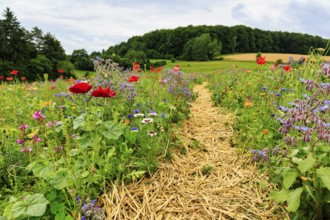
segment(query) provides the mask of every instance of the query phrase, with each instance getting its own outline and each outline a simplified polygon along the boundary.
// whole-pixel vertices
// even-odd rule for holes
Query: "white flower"
[[[144,124],[148,124],[152,123],[153,119],[151,118],[145,118],[140,122]]]
[[[152,131],[150,132],[148,132],[148,136],[152,137],[157,135],[157,133]]]
[[[137,114],[132,115],[136,118],[137,117],[143,117],[145,115],[141,113],[137,113]]]
[[[157,114],[156,112],[152,112],[147,115],[153,117],[158,115]]]

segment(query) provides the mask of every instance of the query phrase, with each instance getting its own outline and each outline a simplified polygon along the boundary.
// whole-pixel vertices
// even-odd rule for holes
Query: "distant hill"
[[[245,53],[255,53],[259,52],[266,53],[306,54],[309,53],[310,48],[325,48],[329,40],[320,37],[301,33],[296,33],[262,30],[241,25],[233,26],[232,27],[219,25],[213,26],[199,25],[201,26],[190,26],[184,27],[180,27],[173,29],[162,29],[149,32],[141,36],[133,36],[125,42],[110,47],[103,53],[108,54],[116,54],[120,56],[125,56],[131,51],[138,51],[143,52],[149,59],[168,59],[173,58],[187,60],[207,60],[212,59],[220,54]]]

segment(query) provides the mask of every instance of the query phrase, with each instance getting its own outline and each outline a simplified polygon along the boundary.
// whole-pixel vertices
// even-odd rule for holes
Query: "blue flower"
[[[262,87],[262,90],[265,91],[268,89],[266,87]]]

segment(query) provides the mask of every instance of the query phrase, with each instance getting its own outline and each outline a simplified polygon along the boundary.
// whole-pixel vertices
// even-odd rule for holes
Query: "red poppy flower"
[[[0,80],[3,80],[5,78],[2,76],[0,76]]]
[[[174,68],[174,72],[176,72],[180,71],[179,65],[175,65]]]
[[[59,73],[63,74],[64,72],[64,70],[60,69],[59,68],[58,73]]]
[[[134,72],[137,72],[139,69],[140,65],[136,62],[133,63],[133,68]]]
[[[24,81],[26,81],[26,77],[22,77],[20,78]]]
[[[14,79],[11,77],[7,77],[6,80],[8,81],[12,81]]]
[[[291,68],[290,65],[287,65],[282,68],[287,72],[291,72]]]
[[[158,67],[160,68],[156,68],[156,72],[158,73],[162,71],[162,67]]]
[[[100,85],[98,89],[93,91],[91,95],[94,97],[109,97],[111,98],[116,96],[116,92],[115,91],[111,91],[110,88],[110,86],[107,87],[109,88],[103,89],[102,85],[101,87]]]
[[[154,72],[155,68],[154,70],[154,67],[150,66],[150,72]]]
[[[138,76],[135,75],[131,76],[128,80],[128,82],[138,82],[139,78]]]
[[[257,64],[261,64],[261,65],[266,63],[266,57],[261,57],[261,56],[257,58]]]
[[[17,76],[18,72],[17,70],[13,70],[9,73],[16,76]]]
[[[82,93],[87,93],[92,87],[91,85],[86,82],[79,82],[81,83],[77,83],[69,88],[69,90],[73,93],[77,94]]]

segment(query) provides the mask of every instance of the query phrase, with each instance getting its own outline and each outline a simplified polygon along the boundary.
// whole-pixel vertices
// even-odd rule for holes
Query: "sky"
[[[112,46],[128,40],[131,36],[141,36],[148,32],[159,29],[173,29],[177,27],[184,27],[190,25],[222,25],[226,26],[243,25],[263,30],[295,32],[319,36],[330,40],[330,30],[329,26],[330,16],[330,1],[326,0],[208,0],[0,0],[1,20],[4,10],[9,7],[23,27],[30,31],[34,27],[40,28],[44,34],[50,32],[60,41],[67,54],[71,54],[73,50],[85,49],[88,53],[105,50]]]

